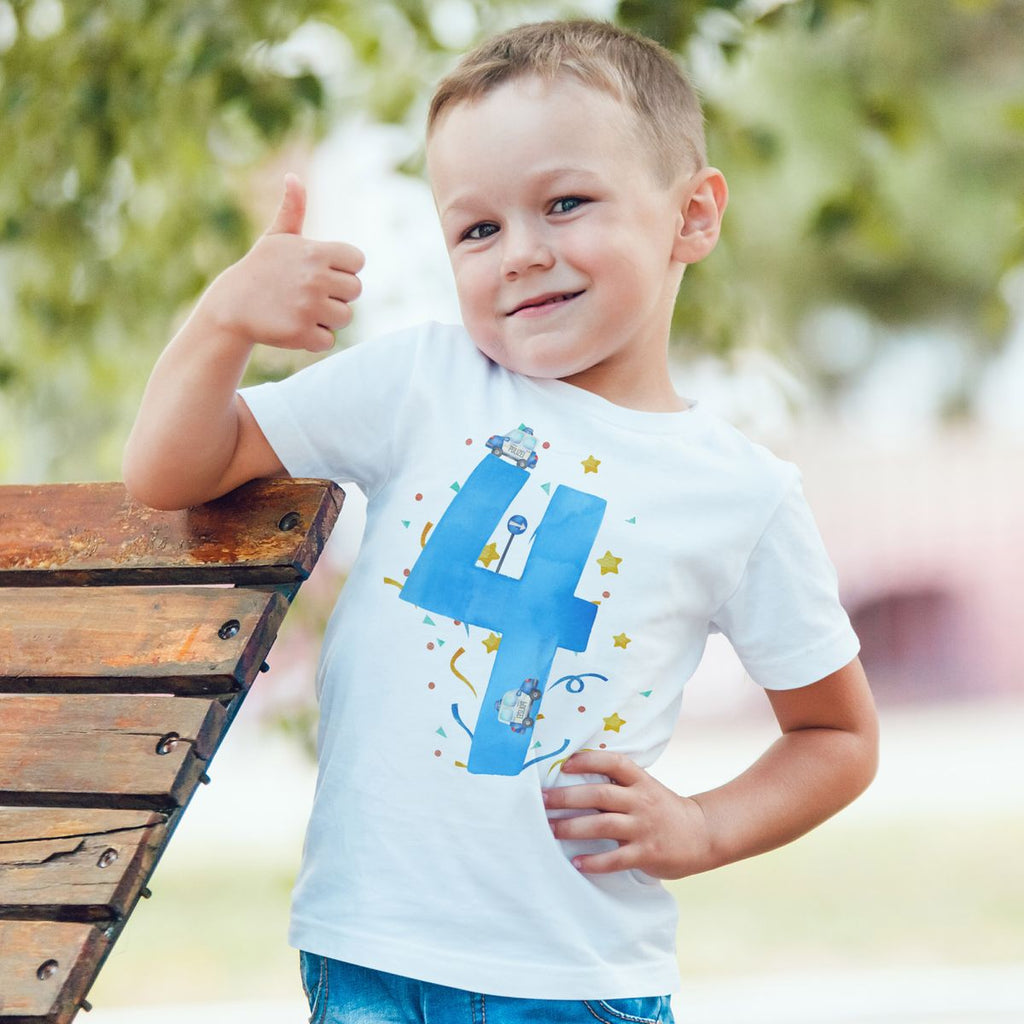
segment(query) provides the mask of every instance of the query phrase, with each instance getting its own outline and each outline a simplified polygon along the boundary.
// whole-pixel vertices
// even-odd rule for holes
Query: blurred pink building
[[[879,701],[1024,693],[1021,647],[1024,642],[1024,449],[965,429],[904,447],[885,448],[866,440],[860,445],[849,432],[800,437],[784,452],[802,467],[808,496],[840,576],[844,601],[863,643],[862,657]]]

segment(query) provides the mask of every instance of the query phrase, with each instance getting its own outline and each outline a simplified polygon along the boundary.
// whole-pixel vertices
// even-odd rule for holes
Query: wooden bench
[[[153,511],[130,500],[121,484],[0,486],[0,1024],[67,1024],[86,1003],[85,996],[139,899],[148,895],[147,882],[252,683],[262,668],[291,601],[315,564],[338,515],[344,494],[326,481],[269,480],[253,482],[210,504],[174,513]]]

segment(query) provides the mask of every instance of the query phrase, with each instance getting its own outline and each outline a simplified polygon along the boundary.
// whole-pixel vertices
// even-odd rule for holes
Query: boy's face
[[[667,382],[666,345],[675,296],[684,267],[675,246],[682,228],[688,182],[658,183],[650,156],[639,141],[628,110],[613,97],[567,78],[548,84],[529,77],[505,83],[475,103],[462,102],[443,114],[426,148],[429,173],[454,274],[465,326],[479,349],[497,363],[526,376],[565,379],[626,405],[657,404]]]

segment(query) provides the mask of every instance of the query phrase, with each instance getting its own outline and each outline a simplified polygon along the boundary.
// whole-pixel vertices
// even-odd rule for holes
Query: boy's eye
[[[489,237],[499,230],[496,224],[489,222],[483,222],[472,226],[468,229],[460,236],[460,240],[481,240]]]
[[[551,213],[569,213],[583,205],[588,201],[582,197],[576,196],[567,196],[555,200],[551,208]]]

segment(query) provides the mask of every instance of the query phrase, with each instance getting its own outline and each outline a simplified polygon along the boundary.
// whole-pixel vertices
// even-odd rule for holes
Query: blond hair
[[[603,21],[569,20],[526,24],[493,37],[465,55],[454,69],[439,82],[431,102],[427,122],[428,138],[444,111],[459,103],[479,100],[503,83],[531,75],[550,82],[568,74],[589,87],[611,94],[633,113],[639,137],[652,154],[655,171],[665,184],[674,180],[684,171],[692,172],[706,166],[703,114],[697,94],[671,53],[655,42]]]

